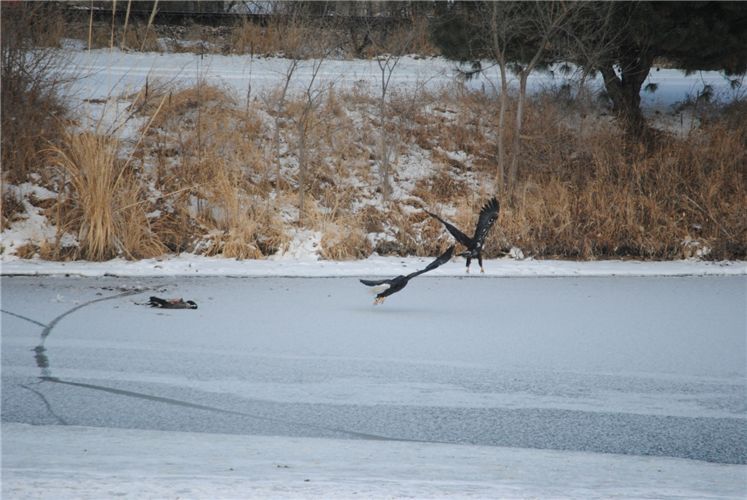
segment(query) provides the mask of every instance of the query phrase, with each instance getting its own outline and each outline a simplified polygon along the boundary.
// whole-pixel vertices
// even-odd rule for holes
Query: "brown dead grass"
[[[99,261],[121,256],[132,259],[160,255],[164,248],[150,230],[149,223],[144,211],[142,193],[137,172],[118,158],[119,144],[110,137],[87,133],[77,134],[69,133],[64,147],[52,147],[51,159],[59,169],[63,177],[69,179],[73,208],[62,215],[58,223],[58,229],[76,231],[80,244],[78,257],[88,260]]]
[[[572,163],[573,168],[555,168],[521,183],[514,203],[502,216],[503,228],[509,240],[529,253],[545,257],[593,258],[612,257],[631,257],[649,259],[676,259],[690,256],[685,241],[691,239],[711,248],[710,259],[744,258],[747,247],[747,224],[743,215],[747,206],[747,185],[744,174],[745,154],[739,131],[713,126],[702,130],[688,140],[667,140],[653,155],[620,151],[619,143],[601,132],[588,144],[592,154],[583,161]]]
[[[251,190],[243,179],[240,171],[224,164],[215,170],[215,176],[211,184],[203,184],[203,192],[208,194],[206,208],[200,218],[203,226],[211,228],[212,242],[205,255],[222,255],[226,257],[240,259],[255,259],[272,254],[288,242],[282,223],[277,216],[276,212],[266,205],[257,202],[247,195]]]
[[[70,180],[72,199],[65,200],[62,230],[73,228],[82,240],[77,255],[98,260],[120,254],[132,258],[165,251],[191,251],[240,259],[261,258],[287,246],[293,230],[298,228],[297,128],[293,126],[302,105],[290,98],[282,116],[279,150],[275,148],[271,111],[259,109],[272,101],[257,99],[247,109],[222,89],[201,83],[192,88],[170,90],[156,85],[136,96],[133,109],[152,119],[137,153],[137,167],[124,168],[112,139],[87,135],[67,137],[66,146],[54,150],[58,163]],[[747,246],[746,126],[738,111],[714,115],[686,139],[663,138],[656,149],[646,149],[625,141],[614,125],[604,119],[582,130],[574,126],[569,105],[541,95],[529,101],[522,139],[523,152],[515,193],[501,199],[501,215],[485,246],[486,257],[498,257],[515,245],[534,257],[593,259],[610,258],[674,259],[693,256],[696,248],[710,247],[709,259],[745,258]],[[421,208],[437,211],[467,234],[472,234],[481,205],[493,194],[496,161],[494,101],[474,93],[449,91],[396,96],[386,131],[396,139],[398,153],[415,144],[432,171],[417,181],[410,193],[386,206],[372,206],[366,202],[381,197],[376,158],[378,117],[374,102],[354,90],[350,92],[330,91],[309,123],[305,213],[300,227],[321,232],[321,257],[336,260],[363,258],[373,251],[387,255],[435,255],[454,240],[439,223],[426,215]],[[145,179],[151,182],[160,195],[145,202]],[[372,248],[369,233],[385,234]],[[394,156],[394,179],[402,167]],[[49,249],[34,248],[34,252],[54,255]],[[457,161],[451,151],[465,152]],[[157,209],[158,216],[144,216]]]
[[[140,93],[139,111],[147,115],[153,112],[158,99],[165,99],[163,107],[154,119],[145,142],[156,164],[156,186],[163,193],[179,193],[154,226],[156,233],[171,246],[187,250],[196,250],[206,255],[219,255],[239,259],[260,258],[274,253],[288,242],[287,232],[277,212],[262,196],[271,186],[261,141],[262,125],[254,111],[239,108],[231,95],[219,88],[200,83],[194,87],[168,92],[152,93],[146,100],[144,91]],[[189,233],[189,237],[179,237],[179,231]]]
[[[342,190],[329,190],[324,193],[325,205],[321,204],[319,200],[313,198],[309,201],[307,209],[307,226],[321,233],[321,245],[320,254],[322,258],[330,260],[346,260],[366,258],[371,252],[371,245],[367,238],[366,219],[362,212],[355,212],[350,209],[353,191],[341,189]]]
[[[20,214],[24,212],[25,210],[23,203],[15,195],[10,192],[4,192],[2,195],[2,202],[0,206],[0,231],[5,230],[10,224],[18,219]]]

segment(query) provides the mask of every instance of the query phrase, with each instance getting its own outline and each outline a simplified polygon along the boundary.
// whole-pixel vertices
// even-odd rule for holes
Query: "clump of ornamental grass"
[[[59,170],[70,192],[70,210],[61,216],[60,227],[76,232],[79,244],[77,258],[95,261],[107,260],[117,256],[122,256],[130,259],[156,256],[164,252],[164,247],[152,233],[146,215],[143,194],[137,173],[130,163],[118,158],[119,144],[114,137],[87,133],[68,133],[64,145],[52,147],[49,152],[52,162]]]

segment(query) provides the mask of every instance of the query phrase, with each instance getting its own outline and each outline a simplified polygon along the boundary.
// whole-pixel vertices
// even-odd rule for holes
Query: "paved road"
[[[745,309],[747,289],[745,277],[633,278],[421,278],[376,308],[364,287],[351,278],[122,278],[2,277],[2,421],[10,422],[227,433],[462,443],[680,457],[726,463],[747,463],[747,397],[745,393]],[[150,294],[196,300],[199,310],[161,311],[141,305]]]

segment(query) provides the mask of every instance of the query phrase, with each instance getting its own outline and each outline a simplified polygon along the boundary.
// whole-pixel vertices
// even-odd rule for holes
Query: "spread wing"
[[[479,246],[481,246],[487,234],[496,221],[499,213],[499,204],[496,198],[494,197],[484,205],[480,212],[473,240]]]
[[[441,255],[429,264],[423,269],[412,273],[406,276],[407,281],[408,280],[426,272],[430,271],[436,268],[449,261],[453,254],[455,246],[452,245]]]
[[[379,286],[385,284],[389,284],[391,283],[391,279],[376,280],[370,280],[360,279],[359,281],[364,285],[373,287],[374,286]]]
[[[426,213],[441,222],[457,241],[466,247],[470,247],[473,245],[473,241],[467,236],[454,226],[441,218],[437,215],[433,213],[426,211]]]

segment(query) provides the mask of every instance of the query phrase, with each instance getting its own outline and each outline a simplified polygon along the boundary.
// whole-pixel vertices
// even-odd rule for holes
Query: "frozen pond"
[[[454,277],[422,277],[374,308],[371,294],[354,278],[237,278],[225,277],[122,278],[2,277],[2,422],[273,436],[449,443],[687,458],[727,464],[747,464],[745,276],[532,278]],[[160,310],[141,305],[151,295],[188,298],[200,304],[197,310]]]

